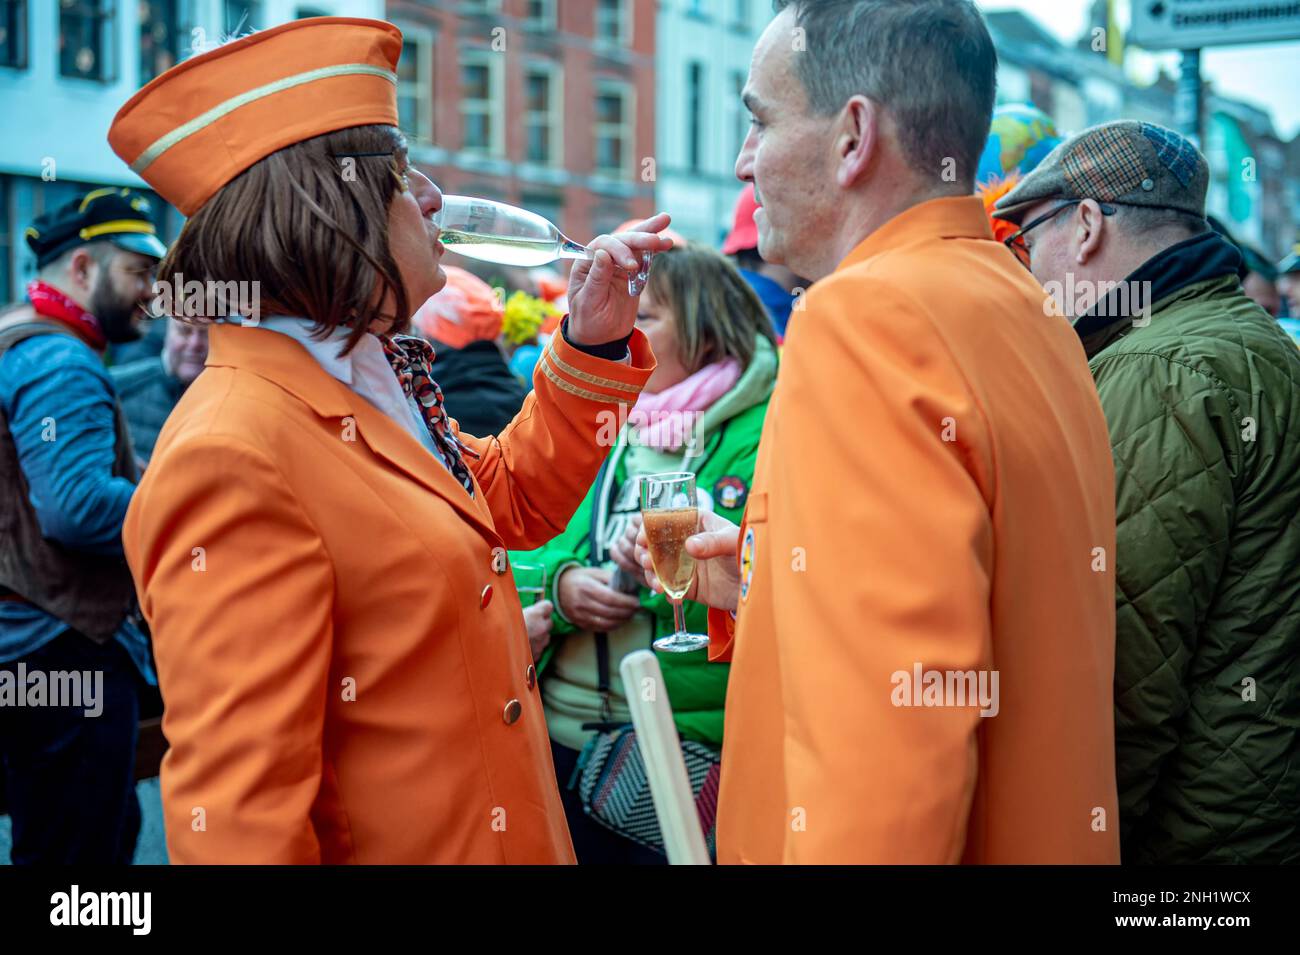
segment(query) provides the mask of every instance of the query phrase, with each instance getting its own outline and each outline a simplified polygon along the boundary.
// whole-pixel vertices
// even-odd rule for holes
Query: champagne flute
[[[709,642],[707,635],[686,633],[682,602],[694,575],[696,561],[685,549],[685,540],[697,532],[698,524],[698,506],[696,492],[696,475],[689,472],[655,474],[641,479],[641,511],[654,569],[674,610],[675,633],[654,642],[655,649],[668,652],[689,652],[707,646]]]
[[[443,206],[431,219],[441,232],[440,239],[450,250],[472,258],[505,265],[532,267],[548,264],[559,259],[590,259],[593,255],[588,248],[567,238],[553,223],[541,216],[524,209],[491,200],[455,195],[443,195]],[[629,296],[639,296],[648,278],[652,253],[642,252],[640,270],[628,280]]]

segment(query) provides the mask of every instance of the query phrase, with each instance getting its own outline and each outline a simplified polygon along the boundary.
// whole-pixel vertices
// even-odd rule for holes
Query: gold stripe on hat
[[[79,212],[84,212],[87,206],[96,199],[113,194],[118,193],[125,197],[128,191],[124,188],[114,187],[107,187],[94,190],[86,194],[83,198],[78,209]]]
[[[81,229],[79,235],[85,241],[104,234],[139,233],[156,235],[156,228],[152,223],[140,220],[114,220]]]
[[[161,137],[146,149],[129,167],[139,175],[170,148],[241,107],[271,95],[318,80],[347,75],[370,75],[387,79],[396,86],[398,77],[393,71],[363,63],[351,63],[324,67],[287,77],[242,93],[212,108]]]

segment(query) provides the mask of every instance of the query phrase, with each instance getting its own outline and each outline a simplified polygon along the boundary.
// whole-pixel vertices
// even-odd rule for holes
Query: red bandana
[[[41,317],[55,320],[69,327],[98,351],[106,350],[107,341],[97,318],[58,289],[40,280],[34,280],[26,287],[26,296],[36,312]]]

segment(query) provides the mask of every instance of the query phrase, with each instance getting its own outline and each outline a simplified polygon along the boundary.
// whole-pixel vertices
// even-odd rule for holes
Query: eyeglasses
[[[1064,202],[1028,223],[1012,235],[1003,240],[1005,245],[1024,263],[1028,266],[1029,258],[1029,249],[1023,238],[1027,233],[1051,220],[1065,210],[1086,201],[1082,199],[1071,199]],[[1116,206],[1108,203],[1098,203],[1100,210],[1104,216],[1114,216],[1118,211]]]

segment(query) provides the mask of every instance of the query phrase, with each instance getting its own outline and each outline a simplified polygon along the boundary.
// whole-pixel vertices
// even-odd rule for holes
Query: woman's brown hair
[[[723,255],[693,241],[655,256],[647,285],[656,302],[668,308],[675,317],[679,353],[682,364],[690,374],[709,364],[731,358],[737,359],[742,368],[747,368],[756,351],[756,338],[761,337],[775,344],[773,325],[762,302],[733,265]]]
[[[224,186],[187,222],[159,268],[159,281],[200,281],[209,289],[213,283],[258,282],[259,317],[286,315],[311,319],[321,337],[339,326],[353,326],[344,350],[351,350],[374,321],[395,321],[400,329],[412,314],[398,267],[389,250],[388,220],[390,201],[403,188],[406,159],[405,139],[396,127],[371,124],[344,129],[292,144],[262,159]],[[182,320],[203,321],[222,316],[206,313],[202,319],[179,315]]]

